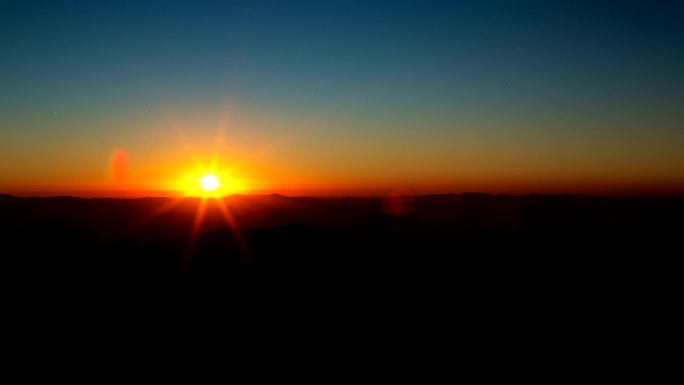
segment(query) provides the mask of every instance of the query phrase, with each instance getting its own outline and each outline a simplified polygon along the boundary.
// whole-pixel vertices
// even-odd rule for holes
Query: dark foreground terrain
[[[684,197],[660,198],[600,198],[573,196],[450,194],[385,199],[284,197],[279,195],[225,197],[221,202],[207,201],[205,215],[198,221],[199,199],[144,198],[140,199],[22,198],[0,195],[0,253],[3,262],[4,316],[30,335],[95,336],[123,330],[146,333],[247,336],[334,337],[344,340],[363,332],[399,343],[408,338],[435,338],[438,342],[451,332],[486,346],[487,339],[559,336],[572,340],[590,332],[627,343],[635,320],[664,316],[671,309],[678,282],[684,230]]]

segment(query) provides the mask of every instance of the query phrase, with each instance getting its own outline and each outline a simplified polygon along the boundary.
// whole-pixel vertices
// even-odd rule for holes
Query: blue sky
[[[178,2],[2,1],[0,9],[0,159],[9,167],[0,172],[0,188],[13,189],[24,186],[87,180],[96,185],[106,177],[106,168],[77,168],[77,164],[106,164],[108,151],[116,147],[128,147],[140,170],[162,161],[161,154],[143,154],[150,141],[172,146],[157,134],[168,130],[170,116],[200,148],[215,132],[218,118],[228,105],[233,115],[230,132],[242,148],[224,149],[249,155],[253,148],[300,131],[295,140],[256,161],[254,168],[263,170],[276,163],[295,171],[287,176],[308,183],[354,184],[355,177],[386,180],[387,185],[425,190],[420,184],[454,190],[476,188],[504,191],[513,181],[495,180],[510,173],[534,189],[542,181],[605,180],[684,187],[684,3],[680,1],[445,1]]]

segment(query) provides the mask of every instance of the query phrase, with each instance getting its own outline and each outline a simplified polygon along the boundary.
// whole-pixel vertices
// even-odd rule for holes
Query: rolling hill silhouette
[[[68,197],[24,198],[0,195],[0,238],[9,306],[28,323],[50,316],[54,323],[94,314],[106,317],[173,319],[177,322],[204,322],[199,329],[235,322],[261,330],[315,324],[314,320],[326,319],[358,326],[370,320],[381,326],[421,319],[421,326],[457,319],[481,330],[505,319],[505,327],[541,327],[537,320],[561,320],[581,323],[588,317],[599,318],[629,309],[656,310],[670,300],[677,281],[672,268],[677,261],[684,229],[684,197],[658,198],[640,197],[624,198],[530,195],[449,194],[399,198],[410,201],[410,210],[389,211],[383,198],[316,198],[273,195],[236,195],[222,198],[233,227],[218,203],[209,200],[202,221],[196,219],[201,200],[193,198],[89,199]]]

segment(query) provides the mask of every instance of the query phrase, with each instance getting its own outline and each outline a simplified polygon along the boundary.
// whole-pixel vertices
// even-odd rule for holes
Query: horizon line
[[[121,194],[104,195],[98,192],[94,195],[90,194],[77,193],[73,191],[65,191],[52,193],[32,192],[24,192],[4,193],[0,192],[0,196],[19,198],[66,198],[89,199],[183,199],[222,199],[245,196],[279,196],[289,198],[306,198],[327,199],[332,198],[336,199],[353,198],[369,199],[393,196],[398,197],[420,197],[453,195],[451,196],[475,195],[519,197],[536,196],[569,196],[589,198],[672,198],[684,196],[684,194],[593,194],[569,193],[540,193],[534,192],[522,194],[498,193],[493,193],[478,191],[454,192],[427,193],[421,194],[391,192],[383,194],[364,194],[348,195],[314,194],[307,195],[295,194],[285,194],[277,192],[269,193],[237,193],[219,196],[184,195],[176,193],[169,195],[142,195],[136,192]],[[162,192],[167,190],[158,190]]]

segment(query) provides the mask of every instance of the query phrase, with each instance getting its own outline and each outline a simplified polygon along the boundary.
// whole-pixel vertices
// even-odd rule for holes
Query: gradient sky
[[[214,164],[230,192],[281,193],[285,195],[377,195],[399,190],[417,194],[472,191],[518,195],[532,193],[569,193],[599,195],[684,195],[684,2],[680,1],[244,1],[2,1],[0,7],[0,193],[102,195],[142,191],[183,189],[194,181],[199,168]]]

